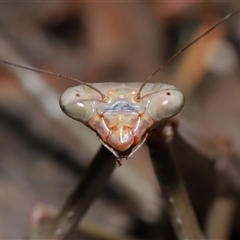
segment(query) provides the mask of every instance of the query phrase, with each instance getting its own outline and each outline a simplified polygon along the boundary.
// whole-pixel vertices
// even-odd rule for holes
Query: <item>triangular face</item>
[[[97,83],[92,85],[98,89],[108,97],[108,101],[104,103],[96,91],[88,87],[80,85],[66,90],[62,95],[60,99],[60,105],[63,111],[69,116],[83,123],[97,133],[102,143],[110,150],[111,150],[118,159],[127,158],[133,154],[143,143],[147,137],[147,133],[155,126],[178,113],[184,105],[184,98],[182,92],[170,85],[158,83],[149,83],[143,88],[141,99],[136,99],[136,94],[142,83]]]

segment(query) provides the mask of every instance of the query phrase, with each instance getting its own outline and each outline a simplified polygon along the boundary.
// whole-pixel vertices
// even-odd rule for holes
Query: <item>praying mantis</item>
[[[76,79],[60,75],[55,73],[28,67],[2,60],[0,62],[6,64],[63,78],[78,82],[81,85],[70,88],[65,91],[60,98],[60,106],[64,113],[70,117],[84,124],[95,132],[104,146],[110,150],[115,155],[117,165],[121,167],[121,159],[130,157],[145,141],[149,132],[156,126],[180,112],[184,105],[184,96],[182,92],[175,87],[170,85],[159,83],[148,83],[151,78],[165,66],[187,49],[223,22],[235,15],[239,13],[240,10],[228,15],[223,18],[195,40],[188,44],[175,54],[162,65],[152,74],[148,78],[144,83],[102,83],[88,84]]]
[[[83,123],[97,133],[97,135],[102,143],[106,147],[115,155],[117,165],[121,165],[122,158],[128,158],[143,144],[147,137],[149,132],[156,126],[175,115],[181,110],[184,104],[184,97],[182,92],[176,88],[170,85],[157,83],[158,84],[147,83],[158,70],[150,76],[145,83],[113,83],[107,84],[103,83],[89,84],[78,81],[81,85],[69,89],[64,92],[60,99],[60,105],[63,111],[70,117]],[[215,25],[208,31],[197,39],[185,47],[172,57],[168,63],[178,55],[197,41],[214,28],[240,11],[238,11],[227,16]],[[0,61],[3,63],[44,73],[44,71],[39,69],[29,68],[4,61]],[[163,64],[159,69],[163,69],[161,68],[167,64]]]

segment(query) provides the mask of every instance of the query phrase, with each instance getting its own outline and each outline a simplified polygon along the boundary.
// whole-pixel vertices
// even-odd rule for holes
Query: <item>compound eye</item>
[[[160,91],[160,92],[155,95],[149,105],[148,110],[149,113],[152,118],[157,122],[158,122],[171,117],[177,114],[182,108],[184,104],[184,97],[183,93],[179,90],[177,88],[173,87],[173,88]]]
[[[70,117],[81,122],[86,123],[92,116],[94,111],[94,107],[92,102],[87,95],[84,90],[82,86],[81,85],[79,86],[73,87],[68,89],[61,95],[60,100],[60,106],[64,113]]]

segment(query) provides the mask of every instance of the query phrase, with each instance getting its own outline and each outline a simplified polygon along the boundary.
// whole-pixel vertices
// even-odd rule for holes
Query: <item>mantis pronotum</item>
[[[28,67],[2,60],[0,62],[6,64],[29,70],[48,74],[78,82],[80,85],[66,90],[62,95],[60,99],[60,107],[68,116],[81,122],[96,132],[103,145],[109,149],[117,158],[116,162],[120,167],[122,158],[128,158],[143,144],[147,137],[149,131],[167,119],[172,117],[178,113],[182,108],[184,104],[184,97],[182,92],[173,86],[160,83],[148,83],[151,78],[159,71],[184,51],[211,31],[223,22],[240,12],[240,9],[235,12],[228,15],[215,24],[210,29],[193,41],[188,44],[175,54],[153,73],[147,79],[144,83],[100,83],[88,84],[76,79],[39,69]]]

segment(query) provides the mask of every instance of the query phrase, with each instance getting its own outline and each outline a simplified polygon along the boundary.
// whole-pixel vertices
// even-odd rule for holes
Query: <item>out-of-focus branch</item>
[[[209,240],[210,239],[229,239],[229,235],[231,232],[233,217],[234,213],[236,209],[236,201],[230,197],[219,197],[214,200],[214,201],[210,210],[206,223],[206,234]]]
[[[181,176],[176,163],[175,163],[173,158],[171,149],[171,145],[175,130],[175,125],[176,125],[174,121],[168,121],[151,131],[147,140],[147,144],[149,148],[150,154],[158,181],[162,191],[162,195],[176,233],[179,239],[205,239],[205,238],[199,227],[193,210],[189,199]]]

